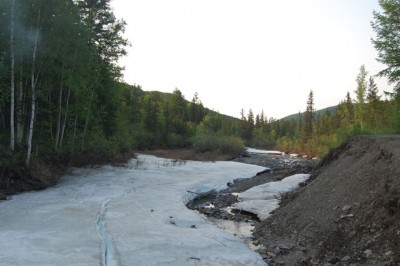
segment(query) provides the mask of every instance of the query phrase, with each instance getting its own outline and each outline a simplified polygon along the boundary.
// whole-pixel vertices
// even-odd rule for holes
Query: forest
[[[230,117],[205,108],[197,92],[189,101],[177,87],[171,94],[154,91],[143,91],[140,85],[130,85],[123,82],[122,77],[123,70],[118,64],[118,59],[126,54],[126,48],[131,44],[123,36],[126,23],[116,18],[110,6],[110,0],[1,0],[0,5],[0,105],[0,167],[4,176],[9,168],[28,166],[39,157],[51,157],[70,164],[72,160],[106,162],[112,161],[133,150],[164,148],[192,148],[197,152],[214,154],[221,153],[235,157],[242,153],[245,145],[301,153],[313,156],[322,156],[331,148],[339,144],[350,136],[362,134],[397,134],[400,130],[400,90],[398,84],[400,77],[400,46],[397,41],[398,33],[392,29],[399,27],[399,2],[392,0],[380,1],[384,13],[375,12],[372,26],[378,37],[372,41],[379,54],[379,60],[388,67],[377,75],[386,77],[394,86],[394,90],[381,95],[373,77],[362,65],[354,83],[354,91],[346,94],[338,105],[323,113],[315,111],[313,90],[305,97],[304,112],[287,119],[275,119],[263,113],[254,115],[253,110],[241,111],[241,118]]]

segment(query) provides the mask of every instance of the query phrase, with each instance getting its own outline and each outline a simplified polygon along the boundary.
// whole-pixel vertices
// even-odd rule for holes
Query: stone
[[[277,254],[281,254],[282,252],[281,248],[280,247],[276,247],[275,249],[274,247],[273,253]]]
[[[346,205],[342,208],[342,212],[344,212],[349,210],[353,207],[350,205]]]
[[[388,251],[383,254],[386,256],[390,256],[394,253],[392,251]]]
[[[334,257],[331,258],[327,261],[331,264],[335,264],[339,262],[340,260],[338,259],[340,258]]]
[[[368,249],[363,252],[366,258],[368,258],[372,255],[372,251],[369,249]]]
[[[276,254],[272,252],[267,252],[266,255],[268,255],[268,256],[273,258],[276,257]]]
[[[341,259],[342,262],[346,262],[350,260],[351,258],[351,257],[347,255],[345,256]]]
[[[5,194],[1,193],[0,194],[0,200],[7,200],[7,196]]]

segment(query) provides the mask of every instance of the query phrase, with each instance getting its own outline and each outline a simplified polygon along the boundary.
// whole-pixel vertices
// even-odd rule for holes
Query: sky
[[[377,53],[370,40],[376,36],[370,25],[373,10],[381,11],[377,0],[288,0],[284,1],[268,0],[112,0],[111,5],[117,18],[127,21],[125,36],[132,43],[128,50],[128,55],[120,60],[120,65],[125,67],[124,74],[124,82],[140,85],[144,91],[172,92],[177,87],[189,101],[197,93],[204,106],[224,114],[239,117],[243,108],[246,115],[250,108],[257,115],[263,110],[267,117],[281,118],[291,114],[305,111],[308,94],[313,89],[315,108],[320,109],[338,104],[349,91],[353,97],[357,85],[355,80],[362,64],[371,75],[375,75],[385,67],[376,61]],[[392,90],[385,79],[375,78],[381,92]]]

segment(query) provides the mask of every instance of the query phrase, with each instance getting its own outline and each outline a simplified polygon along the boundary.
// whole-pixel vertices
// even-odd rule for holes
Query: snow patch
[[[285,155],[285,153],[280,151],[268,150],[261,150],[253,148],[246,148],[247,152],[250,153],[262,154],[275,155]]]
[[[244,192],[239,194],[239,198],[240,202],[234,204],[233,208],[250,212],[256,214],[262,221],[270,216],[270,212],[277,208],[279,205],[280,194],[287,192],[297,187],[299,183],[306,181],[310,175],[308,174],[297,174],[285,178],[280,181],[275,182],[271,182],[261,185],[252,188]]]

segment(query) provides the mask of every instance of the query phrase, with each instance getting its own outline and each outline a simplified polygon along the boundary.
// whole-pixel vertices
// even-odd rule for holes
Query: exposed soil
[[[187,148],[185,149],[164,149],[148,150],[140,151],[140,153],[159,157],[164,158],[179,160],[184,160],[205,161],[225,161],[233,159],[230,155],[226,154],[222,154],[215,152],[211,152],[199,153],[192,149]]]
[[[10,158],[2,152],[0,155],[0,200],[6,200],[7,196],[25,191],[40,190],[56,184],[61,176],[65,173],[66,166],[50,158],[37,158],[32,161],[28,167],[22,162],[11,167],[3,163]]]
[[[257,225],[254,234],[257,243],[262,244],[259,251],[270,265],[400,265],[400,136],[364,136],[353,138],[331,152],[319,163],[312,176],[305,185],[285,196],[280,208],[271,216]]]
[[[261,185],[270,182],[282,180],[285,177],[299,173],[310,173],[312,169],[316,166],[317,160],[309,160],[296,157],[292,157],[288,155],[279,155],[267,154],[251,153],[233,161],[258,165],[270,168],[265,171],[259,173],[255,176],[251,178],[235,179],[232,183],[228,183],[228,188],[218,192],[214,191],[201,195],[199,195],[187,204],[188,208],[195,210],[211,218],[216,219],[232,220],[239,222],[246,222],[254,224],[260,222],[259,218],[255,214],[244,211],[235,211],[235,208],[229,212],[225,209],[238,201],[237,193],[243,192],[255,186]]]
[[[77,167],[95,167],[98,165],[107,164],[120,165],[126,162],[135,156],[134,152],[130,151],[125,152],[113,157],[109,155],[105,155],[100,153],[94,154],[84,154],[84,153],[76,155],[72,158],[69,158],[54,154],[46,156],[37,157],[32,159],[27,167],[24,162],[20,160],[9,151],[0,147],[0,200],[6,200],[8,195],[10,195],[26,191],[41,190],[57,184],[60,178],[66,171],[68,167],[76,166]]]

